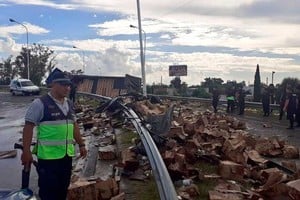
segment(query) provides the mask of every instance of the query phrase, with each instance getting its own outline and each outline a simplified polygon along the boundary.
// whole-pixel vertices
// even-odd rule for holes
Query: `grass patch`
[[[215,165],[202,161],[201,161],[194,165],[196,168],[200,169],[201,172],[205,174],[210,174],[217,173],[218,167],[219,166]]]
[[[155,183],[154,177],[151,177],[150,179],[144,182],[138,181],[130,181],[130,185],[134,188],[135,188],[135,191],[137,191],[136,196],[137,198],[135,199],[148,200],[158,200],[160,199],[159,194],[157,190],[156,181]]]
[[[204,181],[197,183],[195,183],[197,186],[200,194],[198,198],[200,200],[204,200],[209,199],[209,196],[208,191],[213,190],[217,184],[218,182],[218,180],[204,180]]]
[[[137,138],[138,138],[138,134],[136,132],[126,129],[123,128],[122,130],[121,139],[121,143],[126,144],[132,144],[132,139]]]
[[[198,199],[200,200],[209,199],[208,191],[211,190],[213,190],[216,185],[217,185],[218,181],[217,179],[203,179],[205,180],[201,181],[195,183],[197,186],[199,190],[200,195]],[[216,174],[218,169],[218,166],[202,161],[201,161],[194,165],[194,166],[200,170],[203,174]]]
[[[198,198],[200,200],[208,200],[209,198],[209,194],[207,193],[211,190],[214,190],[215,186],[219,183],[219,179],[203,179],[205,180],[201,181],[195,183],[197,186],[200,194]],[[217,174],[218,169],[218,165],[212,165],[212,164],[202,161],[193,166],[198,168],[204,174]],[[253,187],[253,184],[245,182],[246,183],[239,183],[243,190],[249,189]]]

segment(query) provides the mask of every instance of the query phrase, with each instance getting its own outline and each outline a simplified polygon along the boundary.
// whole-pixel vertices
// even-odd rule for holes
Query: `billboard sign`
[[[187,76],[187,65],[170,65],[169,68],[169,76]]]

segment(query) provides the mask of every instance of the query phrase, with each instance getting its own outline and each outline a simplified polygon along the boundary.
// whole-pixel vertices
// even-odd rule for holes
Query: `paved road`
[[[0,92],[0,151],[12,150],[14,143],[18,141],[22,137],[21,133],[24,122],[24,117],[28,104],[35,98],[32,96],[12,96],[8,93]],[[16,189],[20,188],[21,182],[21,173],[22,167],[20,159],[21,152],[18,152],[18,156],[14,158],[4,159],[0,159],[0,188],[12,189]],[[33,187],[35,191],[37,187],[37,175],[33,169],[31,175],[31,180],[30,184],[32,189]]]
[[[255,135],[269,138],[272,137],[277,137],[281,138],[285,140],[290,144],[300,147],[300,128],[296,127],[294,130],[290,130],[286,129],[289,125],[289,124],[288,120],[284,119],[280,120],[276,120],[266,117],[261,117],[245,116],[241,116],[235,115],[238,119],[246,121],[247,123],[248,130],[247,131]],[[271,125],[271,128],[266,128],[262,126],[265,124]]]

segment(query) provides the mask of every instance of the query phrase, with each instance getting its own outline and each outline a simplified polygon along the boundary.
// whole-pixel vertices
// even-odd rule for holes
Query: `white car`
[[[10,91],[12,95],[39,95],[40,93],[40,88],[32,83],[31,80],[27,79],[14,79],[16,80],[12,80],[10,84]]]

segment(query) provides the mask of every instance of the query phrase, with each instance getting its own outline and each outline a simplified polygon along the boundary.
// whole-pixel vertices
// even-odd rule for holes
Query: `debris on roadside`
[[[68,195],[68,199],[71,200],[79,200],[77,199],[86,200],[108,200],[117,196],[119,196],[118,199],[120,199],[119,187],[117,183],[114,178],[110,178],[106,180],[104,180],[98,179],[93,181],[79,180],[71,184],[69,188]]]
[[[7,151],[0,151],[0,159],[2,159],[13,158],[17,156],[17,150],[9,150]]]
[[[92,165],[97,168],[99,164],[98,161],[102,162],[112,161],[117,162],[117,153],[115,145],[115,138],[111,124],[110,119],[103,115],[99,114],[95,114],[94,109],[88,106],[82,106],[76,110],[81,113],[77,113],[79,125],[82,127],[82,134],[88,149],[88,155],[85,160],[80,159],[76,161],[70,186],[68,192],[68,199],[73,200],[81,199],[84,200],[106,200],[111,199],[120,200],[124,200],[124,193],[120,193],[119,184],[120,180],[118,175],[107,176],[110,173],[106,171],[106,176],[105,177],[101,177],[95,174],[96,169],[87,169],[89,164],[88,163],[92,161]],[[84,177],[84,170],[89,170],[93,172],[94,176]],[[96,153],[92,154],[91,151],[96,148]],[[104,168],[107,170],[109,166]]]
[[[228,189],[216,189],[209,192],[209,199],[262,199],[275,196],[288,195],[289,190],[286,184],[289,181],[295,180],[296,176],[291,176],[290,171],[296,173],[297,167],[291,163],[287,163],[283,166],[276,164],[275,168],[268,168],[271,162],[267,158],[279,157],[289,159],[294,159],[299,158],[299,149],[294,146],[285,144],[285,141],[277,138],[267,138],[251,136],[246,130],[246,126],[245,122],[240,121],[233,117],[222,114],[217,114],[209,112],[199,112],[189,108],[185,105],[178,103],[179,108],[175,108],[169,131],[160,135],[166,139],[165,145],[158,145],[162,156],[169,171],[171,178],[176,182],[191,178],[196,181],[200,181],[200,177],[206,177],[196,168],[192,166],[200,160],[208,161],[218,165],[219,179],[237,181],[237,184],[241,186],[247,182],[254,183],[253,187],[243,191]],[[156,114],[163,115],[161,112],[161,105],[157,107],[144,101],[144,105],[140,102],[135,105],[136,111],[146,118]],[[181,188],[176,192],[184,199],[194,199],[197,192],[189,192]],[[264,124],[264,127],[271,128],[270,124]]]
[[[272,128],[272,124],[270,123],[263,123],[263,127],[266,128]]]
[[[178,193],[182,199],[196,199],[201,195],[197,184],[208,179],[218,180],[216,187],[208,192],[209,200],[226,199],[262,199],[279,198],[283,196],[293,199],[298,199],[300,190],[299,183],[299,167],[291,159],[299,159],[299,149],[276,137],[272,138],[257,137],[250,135],[247,131],[246,123],[235,118],[221,113],[217,114],[207,111],[200,111],[187,103],[175,102],[165,104],[159,100],[154,104],[147,100],[133,101],[126,99],[127,103],[139,114],[157,145]],[[101,161],[116,160],[116,166],[122,170],[121,174],[132,180],[146,182],[151,174],[151,168],[143,149],[143,145],[135,140],[135,146],[123,149],[120,155],[115,147],[114,128],[122,124],[111,119],[112,114],[100,113],[95,114],[91,109],[82,108],[79,121],[85,130],[97,138],[92,142],[99,146],[98,157]],[[126,191],[120,191],[119,187],[120,177],[115,175],[114,181],[92,181],[79,183],[75,182],[70,189],[71,195],[96,192],[99,196],[98,186],[110,189],[110,198],[121,199],[126,197]],[[204,173],[196,166],[200,162],[207,162],[215,166],[218,170],[214,173]],[[268,158],[285,158],[281,165]],[[122,125],[128,129],[133,129],[126,119]],[[262,124],[266,128],[272,128],[270,124]]]

